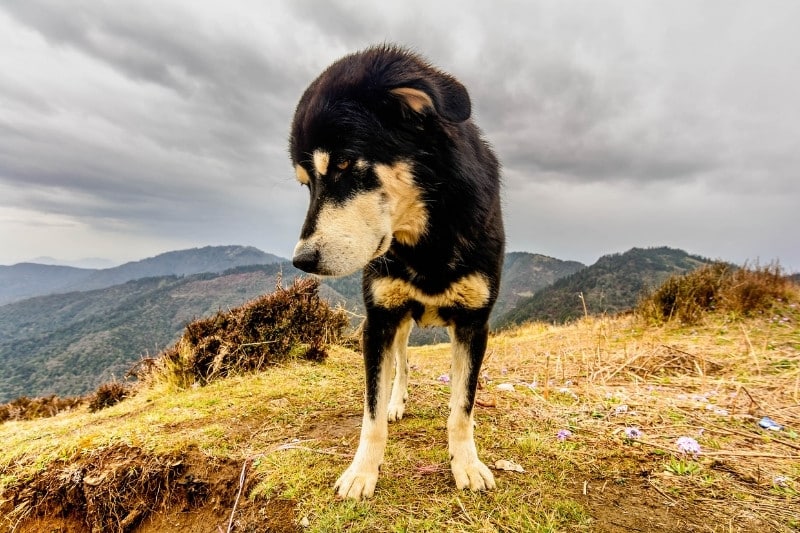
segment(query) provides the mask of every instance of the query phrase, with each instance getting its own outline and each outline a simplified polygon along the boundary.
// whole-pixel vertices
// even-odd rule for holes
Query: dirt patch
[[[671,533],[683,533],[713,530],[700,524],[703,518],[698,516],[689,506],[667,501],[644,477],[638,480],[622,480],[614,481],[598,479],[589,482],[585,496],[581,491],[581,496],[575,499],[585,504],[593,518],[592,531],[600,533],[620,533],[633,531]]]
[[[138,448],[122,445],[106,448],[62,463],[54,464],[32,480],[21,481],[3,491],[4,502],[0,510],[12,530],[22,532],[56,531],[66,533],[90,531],[94,532],[217,531],[217,526],[227,524],[238,487],[240,466],[231,461],[213,460],[196,450],[180,455],[160,456],[149,454]]]
[[[358,436],[363,418],[361,414],[341,413],[332,417],[319,416],[319,420],[313,420],[306,426],[302,428],[301,432],[305,438],[323,441],[338,441],[342,439],[353,438]]]

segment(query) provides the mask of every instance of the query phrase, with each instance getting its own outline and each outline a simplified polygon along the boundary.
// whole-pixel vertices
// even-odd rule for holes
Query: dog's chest
[[[438,326],[447,325],[447,321],[439,311],[444,308],[453,309],[480,309],[487,305],[490,299],[490,287],[487,279],[483,274],[475,272],[456,279],[439,291],[435,292],[427,292],[410,281],[401,278],[385,277],[374,279],[371,283],[370,288],[372,295],[372,301],[378,306],[389,309],[406,308],[411,308],[417,323],[421,326]]]

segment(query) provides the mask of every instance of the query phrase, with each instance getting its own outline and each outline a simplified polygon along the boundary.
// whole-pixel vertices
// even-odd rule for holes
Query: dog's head
[[[294,266],[310,273],[333,276],[348,275],[389,251],[393,241],[412,247],[424,236],[428,227],[427,188],[418,179],[417,167],[447,144],[447,130],[453,124],[468,121],[471,111],[469,96],[464,86],[452,77],[436,69],[414,54],[396,47],[380,46],[342,58],[325,70],[305,91],[296,109],[290,136],[290,153],[298,181],[310,190],[310,204],[293,259]]]

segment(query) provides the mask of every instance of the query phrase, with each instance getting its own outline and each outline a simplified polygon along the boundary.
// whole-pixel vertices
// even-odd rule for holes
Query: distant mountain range
[[[0,299],[15,300],[0,307],[0,403],[22,395],[75,395],[85,393],[114,377],[121,379],[130,367],[146,354],[154,355],[175,341],[190,320],[241,304],[274,289],[279,277],[288,281],[301,274],[283,259],[250,247],[228,246],[176,251],[113,268],[99,270],[30,264],[0,267]],[[506,255],[500,294],[492,320],[493,327],[501,327],[529,320],[562,321],[584,315],[578,294],[583,294],[589,313],[614,312],[632,308],[642,289],[658,285],[669,275],[695,268],[708,260],[669,248],[635,249],[603,257],[591,266],[518,251]],[[338,279],[326,279],[321,288],[322,296],[357,313],[363,313],[360,274]],[[443,328],[415,329],[413,340],[416,344],[448,340]]]
[[[91,269],[33,263],[21,263],[10,266],[0,266],[0,305],[18,301],[35,296],[76,291],[85,291],[109,287],[129,281],[149,277],[176,275],[189,275],[201,273],[219,273],[238,266],[279,263],[287,260],[252,247],[232,246],[208,247],[169,252],[138,261],[130,262],[113,268]]]

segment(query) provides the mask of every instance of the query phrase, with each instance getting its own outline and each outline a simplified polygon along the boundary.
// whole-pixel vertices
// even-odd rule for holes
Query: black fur
[[[311,159],[314,150],[322,149],[331,154],[331,163],[360,159],[390,165],[402,160],[413,163],[413,178],[427,209],[428,222],[425,232],[413,246],[394,241],[386,254],[368,263],[363,270],[363,292],[367,315],[363,337],[368,411],[375,418],[379,370],[392,343],[397,327],[409,314],[419,321],[426,306],[413,300],[401,307],[386,309],[374,300],[370,287],[377,278],[403,279],[428,295],[442,294],[457,280],[477,272],[487,280],[491,297],[478,309],[454,305],[438,308],[438,315],[452,330],[455,340],[467,346],[471,362],[464,411],[471,414],[477,381],[487,342],[489,315],[498,293],[504,248],[504,233],[501,213],[499,165],[495,156],[471,120],[471,103],[466,88],[453,77],[440,71],[409,51],[391,46],[379,46],[341,58],[321,74],[305,91],[296,109],[290,136],[290,152],[293,163],[304,167],[310,176],[311,205],[300,238],[307,238],[316,231],[319,208],[325,202],[344,202],[358,194],[380,188],[379,180],[370,169],[325,180],[315,175]],[[416,108],[392,90],[412,88],[427,94],[434,107]],[[318,274],[313,260],[306,257],[297,266]]]

